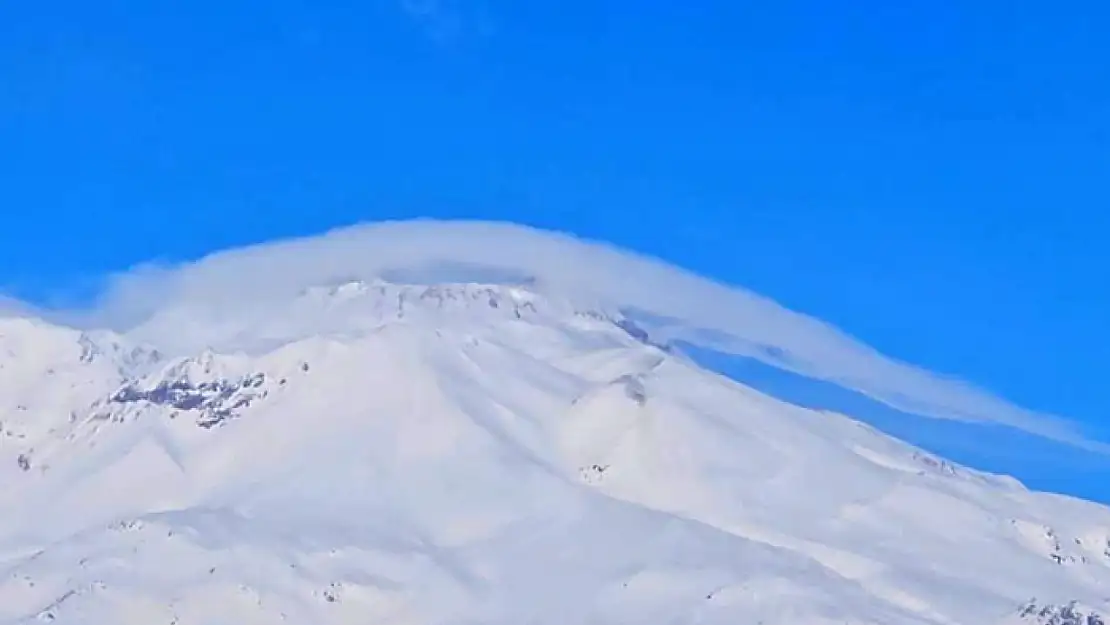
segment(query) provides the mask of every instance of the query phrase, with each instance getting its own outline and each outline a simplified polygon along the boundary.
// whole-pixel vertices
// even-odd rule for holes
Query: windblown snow
[[[126,333],[84,332],[23,317],[0,321],[0,625],[43,622],[80,625],[468,624],[666,624],[1097,625],[1110,604],[1110,509],[1083,501],[1025,490],[1017,481],[956,466],[843,416],[795,407],[700,368],[618,313],[524,284],[351,282],[313,287],[283,301],[221,315],[174,305]],[[156,328],[205,337],[209,348],[171,357],[143,340]]]

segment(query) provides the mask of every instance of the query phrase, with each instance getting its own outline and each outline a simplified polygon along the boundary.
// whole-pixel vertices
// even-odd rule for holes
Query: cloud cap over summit
[[[205,348],[203,332],[184,341],[169,328],[150,321],[163,311],[181,307],[232,316],[239,311],[277,305],[311,287],[343,281],[462,281],[531,284],[536,288],[581,302],[636,311],[650,321],[655,336],[748,357],[810,377],[842,385],[901,410],[936,418],[1004,425],[1104,453],[1109,447],[1085,438],[1074,424],[1060,417],[1029,411],[963,382],[888,357],[822,321],[791,310],[746,289],[717,282],[656,259],[572,235],[501,222],[416,220],[363,224],[331,231],[321,235],[273,242],[219,252],[193,262],[170,265],[144,265],[112,277],[93,309],[66,314],[77,325],[138,332],[139,337],[174,351]]]

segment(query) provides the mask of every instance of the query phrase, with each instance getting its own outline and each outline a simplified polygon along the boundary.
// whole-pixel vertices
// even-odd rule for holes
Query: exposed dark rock
[[[940,473],[953,476],[959,475],[959,471],[954,465],[947,461],[924,453],[914,452],[914,459]]]
[[[162,381],[152,388],[143,389],[133,383],[123,387],[110,398],[109,404],[122,405],[140,403],[147,403],[167,407],[176,411],[197,413],[196,424],[203,428],[212,428],[238,416],[239,412],[266,394],[257,392],[266,382],[265,374],[257,373],[234,380],[215,380],[196,383],[182,379]]]
[[[1104,618],[1099,614],[1079,609],[1075,600],[1062,605],[1040,604],[1034,599],[1021,608],[1019,615],[1023,621],[1037,625],[1106,625]]]

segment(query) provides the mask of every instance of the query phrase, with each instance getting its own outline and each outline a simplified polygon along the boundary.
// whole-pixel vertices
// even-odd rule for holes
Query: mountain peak
[[[423,312],[458,313],[479,311],[483,313],[498,311],[516,318],[540,314],[541,306],[548,313],[564,313],[572,308],[568,303],[523,286],[467,282],[452,282],[427,284],[390,282],[382,280],[366,281],[354,280],[333,285],[306,289],[302,298],[331,307],[353,304],[365,312],[385,316],[403,316],[407,313]]]
[[[812,625],[1097,624],[1110,606],[1110,508],[1039,493],[965,469],[840,415],[789,404],[705,369],[653,343],[691,337],[870,392],[962,416],[992,413],[1000,404],[902,364],[889,362],[819,323],[752,296],[605,250],[519,232],[492,246],[484,228],[427,232],[393,228],[233,253],[124,281],[98,314],[119,333],[80,331],[28,319],[0,322],[0,509],[19,512],[0,516],[0,625],[33,622],[197,625],[212,622],[318,624],[369,622],[468,624],[657,623]],[[468,257],[481,265],[426,263],[429,257]],[[633,309],[648,331],[623,314]]]
[[[201,344],[221,352],[263,353],[284,344],[319,336],[357,337],[391,324],[402,323],[433,329],[438,328],[476,329],[515,323],[576,327],[593,324],[605,324],[616,327],[642,341],[647,341],[647,334],[617,310],[593,301],[569,298],[558,293],[542,290],[534,284],[509,284],[466,282],[416,283],[378,280],[347,280],[305,288],[292,298],[278,301],[244,302],[233,312],[207,306],[185,303],[160,311],[127,335],[134,340],[150,342],[179,353],[188,353],[187,346]]]
[[[132,370],[114,364],[135,338],[17,325],[10,333],[41,331],[69,346],[52,373],[29,366],[35,350],[21,350],[8,361],[25,374],[0,378],[15,406],[0,406],[1,431],[18,433],[0,440],[0,507],[22,511],[0,520],[0,554],[10,574],[0,581],[0,625],[38,618],[59,623],[205,623],[217,617],[248,623],[339,623],[391,619],[412,623],[701,622],[908,624],[993,623],[1010,615],[1028,622],[1063,623],[1098,612],[1051,606],[1099,605],[1110,575],[1110,511],[1096,505],[1005,487],[840,416],[792,406],[700,368],[650,344],[642,330],[618,313],[554,295],[537,285],[455,282],[426,284],[351,280],[311,287],[282,302],[267,301],[230,311],[178,306],[154,318],[164,338],[195,324],[224,333],[222,344],[157,359]],[[1028,596],[1050,600],[1024,611]]]

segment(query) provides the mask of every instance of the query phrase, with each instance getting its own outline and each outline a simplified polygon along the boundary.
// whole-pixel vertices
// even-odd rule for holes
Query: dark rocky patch
[[[1034,599],[1021,608],[1019,615],[1024,621],[1037,625],[1106,625],[1105,621],[1102,616],[1093,612],[1086,612],[1078,608],[1075,600],[1062,605],[1040,604]]]
[[[238,416],[241,410],[249,406],[256,400],[266,395],[257,391],[265,384],[266,378],[261,372],[235,380],[215,380],[196,383],[186,380],[166,380],[149,389],[143,389],[134,384],[127,385],[111,396],[109,404],[124,405],[144,402],[169,408],[175,411],[197,413],[196,424],[205,429],[214,427]]]

